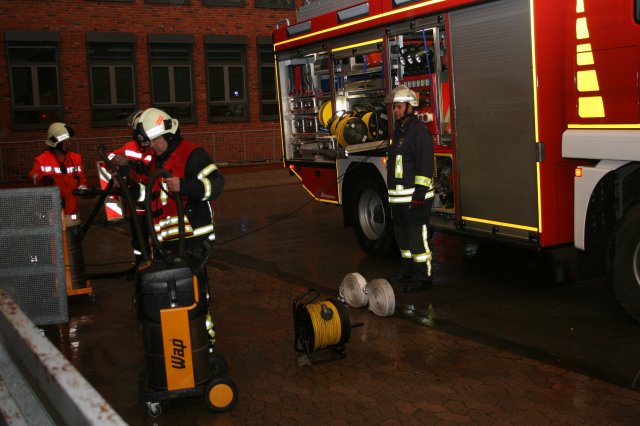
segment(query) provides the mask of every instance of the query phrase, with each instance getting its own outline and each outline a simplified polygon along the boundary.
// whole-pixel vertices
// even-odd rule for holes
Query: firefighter
[[[387,174],[388,192],[395,238],[400,249],[401,259],[401,269],[389,277],[390,283],[404,286],[403,290],[407,293],[428,289],[432,286],[431,267],[432,254],[428,242],[428,224],[434,193],[433,177],[434,161],[434,151],[432,137],[427,127],[414,113],[419,104],[416,92],[400,84],[393,90],[388,100],[392,103],[395,122],[393,136],[388,149]]]
[[[157,168],[169,171],[173,176],[157,181],[151,196],[152,212],[156,234],[164,249],[175,254],[178,249],[179,233],[177,205],[172,197],[168,196],[168,192],[179,192],[183,203],[186,248],[196,259],[206,255],[215,239],[213,203],[219,196],[224,186],[223,176],[204,149],[181,136],[178,119],[173,119],[164,111],[150,107],[139,116],[134,133],[137,141],[149,143],[156,155],[151,165],[152,174]],[[215,340],[211,316],[207,315],[207,327],[210,334],[210,348]],[[200,271],[196,271],[200,281],[206,284],[208,280],[206,266]]]
[[[79,209],[78,196],[73,193],[74,190],[87,190],[87,181],[83,168],[81,155],[70,150],[71,139],[74,135],[74,131],[69,125],[59,122],[54,122],[49,126],[46,144],[49,149],[36,157],[29,176],[35,186],[58,186],[60,191],[62,205],[68,224],[79,223]]]
[[[156,153],[149,146],[149,141],[137,141],[135,131],[138,119],[144,110],[136,110],[127,118],[127,125],[133,130],[132,139],[122,146],[107,155],[112,164],[117,168],[118,173],[131,183],[138,183],[137,188],[144,188],[148,181],[149,173],[149,167]],[[150,252],[144,206],[142,202],[144,199],[144,191],[136,191],[132,193],[137,202],[135,214],[132,212],[129,213],[129,221],[131,226],[133,251],[136,258],[136,263],[140,263],[142,254],[140,244],[135,236],[135,224],[136,220],[141,231],[147,253]],[[111,176],[108,171],[103,170],[103,174],[106,178]]]

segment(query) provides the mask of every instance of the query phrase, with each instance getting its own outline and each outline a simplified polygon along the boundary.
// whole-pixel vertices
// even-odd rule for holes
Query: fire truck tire
[[[615,244],[610,275],[615,296],[623,308],[634,318],[640,322],[640,205],[636,205],[627,212],[616,233]]]
[[[367,254],[377,257],[390,257],[397,253],[391,220],[390,209],[387,201],[387,189],[382,180],[375,176],[360,176],[354,189],[353,210],[352,215],[355,233],[360,246]]]

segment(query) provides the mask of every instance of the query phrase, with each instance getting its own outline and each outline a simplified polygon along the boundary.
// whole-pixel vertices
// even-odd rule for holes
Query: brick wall
[[[254,8],[254,0],[245,0],[244,7],[215,7],[203,6],[201,0],[192,0],[190,5],[149,4],[142,0],[127,2],[90,1],[86,0],[59,0],[52,2],[25,0],[5,0],[0,2],[0,11],[4,30],[27,31],[52,31],[60,34],[60,69],[65,121],[73,126],[78,136],[93,138],[126,133],[126,128],[94,128],[91,124],[91,117],[86,42],[85,35],[89,32],[127,32],[136,34],[136,84],[138,107],[142,109],[149,106],[150,99],[149,72],[147,50],[147,34],[193,34],[195,100],[197,108],[196,123],[182,125],[185,133],[251,129],[273,129],[278,127],[278,121],[260,121],[258,96],[258,69],[256,61],[256,37],[261,36],[270,36],[277,22],[285,18],[293,22],[295,17],[295,9]],[[207,117],[207,98],[204,50],[204,36],[209,34],[220,35],[240,35],[248,37],[247,56],[248,88],[250,111],[250,120],[245,122],[225,123],[209,123]],[[29,131],[11,129],[10,106],[10,94],[6,53],[5,32],[0,30],[0,142],[23,140],[45,139],[47,130]],[[295,0],[296,7],[302,6],[303,0]]]

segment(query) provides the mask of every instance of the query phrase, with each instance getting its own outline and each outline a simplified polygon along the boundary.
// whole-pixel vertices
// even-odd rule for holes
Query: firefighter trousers
[[[408,205],[392,206],[392,212],[393,228],[396,241],[400,250],[402,270],[403,274],[410,275],[414,280],[421,281],[430,281],[432,267],[431,263],[432,257],[432,253],[429,244],[428,220],[430,211],[430,202],[415,209],[410,209]]]

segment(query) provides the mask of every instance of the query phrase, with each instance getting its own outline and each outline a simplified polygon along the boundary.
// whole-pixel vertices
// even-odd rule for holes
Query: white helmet
[[[169,134],[173,135],[177,132],[179,124],[178,119],[173,119],[165,112],[156,108],[150,108],[143,111],[135,124],[134,137],[140,143],[149,143],[154,139],[165,134]]]
[[[64,123],[60,122],[54,122],[49,126],[48,131],[47,139],[45,142],[47,146],[52,147],[57,147],[59,143],[74,136],[74,132],[72,128]]]
[[[403,85],[400,85],[393,89],[390,95],[390,102],[397,103],[408,103],[414,107],[418,107],[419,105],[418,97],[414,91]]]

